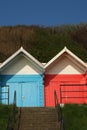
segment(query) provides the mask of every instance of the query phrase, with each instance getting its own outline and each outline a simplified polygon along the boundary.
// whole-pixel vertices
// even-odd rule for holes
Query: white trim
[[[43,66],[47,65],[45,64],[47,63],[42,63]]]
[[[46,69],[54,62],[61,56],[65,53],[69,54],[72,58],[73,58],[79,63],[86,69],[87,69],[87,64],[85,63],[78,57],[74,54],[68,49],[66,48],[68,47],[63,47],[65,48],[61,51],[54,57],[44,66],[44,69]]]
[[[22,47],[12,55],[0,65],[0,70],[4,67],[10,62],[18,55],[21,53],[22,53],[33,62],[42,69],[43,69],[43,65],[35,58],[33,56],[23,49],[23,47]]]

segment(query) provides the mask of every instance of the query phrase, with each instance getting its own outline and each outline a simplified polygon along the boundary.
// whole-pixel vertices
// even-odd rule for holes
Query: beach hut
[[[0,93],[2,100],[1,102],[4,104],[13,104],[14,95],[14,91],[16,91],[16,102],[17,106],[24,107],[34,107],[39,106],[37,107],[44,106],[44,98],[43,77],[43,65],[36,59],[30,54],[21,47],[18,51],[17,51],[5,61],[0,65]]]
[[[45,65],[44,70],[45,68],[45,72],[44,83],[45,83],[44,90],[44,94],[45,106],[54,106],[54,91],[56,90],[57,95],[58,97],[58,101],[60,104],[71,103],[87,103],[87,70],[87,64],[86,64],[78,57],[68,49],[65,46],[64,49],[61,51]]]

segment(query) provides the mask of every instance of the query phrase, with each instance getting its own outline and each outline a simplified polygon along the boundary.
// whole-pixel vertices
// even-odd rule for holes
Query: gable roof
[[[24,56],[28,58],[32,63],[36,64],[36,65],[39,69],[43,69],[43,65],[35,58],[30,54],[22,47],[18,50],[6,60],[0,65],[0,70],[4,67],[14,59],[20,54],[22,54],[20,53],[24,54]]]
[[[85,63],[78,57],[74,54],[68,49],[66,48],[68,47],[63,47],[65,48],[61,51],[48,62],[44,67],[44,69],[46,69],[51,65],[65,53],[67,54],[77,62],[83,67],[85,68],[83,69],[87,69],[87,64]],[[74,62],[74,61],[73,60],[73,62]]]

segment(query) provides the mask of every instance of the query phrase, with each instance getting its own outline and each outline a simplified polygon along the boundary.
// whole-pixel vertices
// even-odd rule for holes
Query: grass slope
[[[5,105],[1,105],[0,103],[0,130],[6,130],[8,117],[10,112],[11,112],[12,106]]]
[[[64,120],[64,122],[66,130],[87,130],[87,105],[65,105],[64,108],[62,108]]]

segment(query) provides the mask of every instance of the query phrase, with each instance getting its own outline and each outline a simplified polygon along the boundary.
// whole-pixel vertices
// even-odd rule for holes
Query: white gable
[[[1,73],[7,75],[17,74],[15,75],[19,74],[17,75],[21,74],[19,75],[28,74],[41,74],[41,70],[39,69],[38,68],[34,62],[30,62],[32,61],[26,58],[22,55],[19,56],[19,55],[13,60],[4,68],[3,69]]]
[[[83,71],[82,66],[80,67],[79,63],[74,61],[74,59],[70,59],[70,58],[64,55],[62,57],[58,59],[46,69],[46,74],[83,74],[84,73],[84,69]]]
[[[54,57],[44,66],[45,72],[45,73],[52,74],[80,74],[84,73],[87,69],[87,65],[78,57],[65,47],[63,47],[65,48],[61,51]]]
[[[39,66],[40,69],[43,69],[43,65],[35,58],[33,56],[23,49],[23,47],[22,47],[17,51],[5,61],[0,65],[0,71],[8,64],[13,60],[19,55],[22,54],[29,60],[34,63],[38,66]]]

